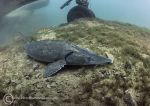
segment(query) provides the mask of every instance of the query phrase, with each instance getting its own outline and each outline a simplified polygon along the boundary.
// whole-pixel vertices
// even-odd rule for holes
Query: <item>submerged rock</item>
[[[9,45],[0,49],[0,92],[7,92],[11,93],[15,97],[21,97],[19,96],[27,97],[32,96],[39,99],[23,100],[14,100],[16,101],[15,105],[23,106],[27,105],[46,106],[52,105],[53,106],[61,105],[70,106],[92,106],[96,105],[109,106],[115,105],[122,106],[130,105],[134,106],[149,105],[150,91],[150,79],[149,81],[150,73],[150,59],[149,61],[150,53],[149,42],[144,43],[150,38],[150,30],[141,28],[132,25],[115,22],[100,20],[84,20],[80,19],[67,25],[68,24],[54,28],[47,28],[36,32],[29,40],[36,40],[36,41],[49,39],[60,40],[65,40],[76,44],[81,47],[86,48],[91,50],[97,54],[105,55],[105,51],[109,57],[113,60],[115,56],[115,60],[112,65],[100,67],[99,66],[91,67],[67,67],[62,71],[54,76],[47,78],[43,78],[43,74],[44,68],[47,64],[38,62],[32,59],[27,56],[24,50],[24,40],[18,38],[18,39]],[[10,82],[13,78],[13,83]],[[41,96],[42,94],[42,98],[36,96]],[[133,71],[126,71],[131,70]]]

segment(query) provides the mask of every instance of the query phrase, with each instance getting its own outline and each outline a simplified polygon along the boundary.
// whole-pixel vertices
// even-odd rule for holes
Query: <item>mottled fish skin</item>
[[[88,50],[86,54],[86,51],[85,53],[75,52],[70,55],[66,58],[67,65],[103,65],[111,63],[112,60],[104,57],[102,56],[98,56],[95,54],[88,53]]]
[[[102,56],[99,56],[94,53],[87,50],[71,44],[61,40],[44,40],[40,41],[34,41],[25,45],[25,50],[28,55],[34,59],[40,61],[50,63],[45,69],[44,76],[46,78],[52,75],[53,75],[59,71],[66,65],[104,65],[110,63],[111,63],[111,59],[106,58]]]
[[[51,62],[56,61],[62,59],[63,59],[67,56],[66,55],[73,51],[73,49],[70,45],[63,41],[55,40],[44,40],[40,41],[34,41],[25,45],[25,49],[28,55],[36,60],[44,62]]]

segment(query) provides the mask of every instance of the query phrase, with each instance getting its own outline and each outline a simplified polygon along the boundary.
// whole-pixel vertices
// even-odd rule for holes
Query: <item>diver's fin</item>
[[[44,77],[45,78],[49,77],[56,73],[60,70],[66,65],[66,61],[64,60],[59,60],[53,63],[51,63],[45,68]]]

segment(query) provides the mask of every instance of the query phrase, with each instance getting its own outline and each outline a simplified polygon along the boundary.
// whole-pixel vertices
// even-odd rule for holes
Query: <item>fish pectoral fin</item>
[[[66,65],[66,61],[64,60],[59,60],[53,63],[51,63],[45,68],[44,77],[45,78],[49,77],[56,73],[60,70]]]

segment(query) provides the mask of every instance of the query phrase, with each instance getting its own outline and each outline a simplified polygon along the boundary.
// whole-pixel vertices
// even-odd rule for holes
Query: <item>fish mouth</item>
[[[100,65],[111,64],[112,62],[112,60],[108,58],[101,56],[96,56],[96,55],[90,59],[89,64],[94,65]]]
[[[100,65],[111,64],[112,62],[109,58],[108,60],[102,61],[90,61],[90,64],[93,65]]]

